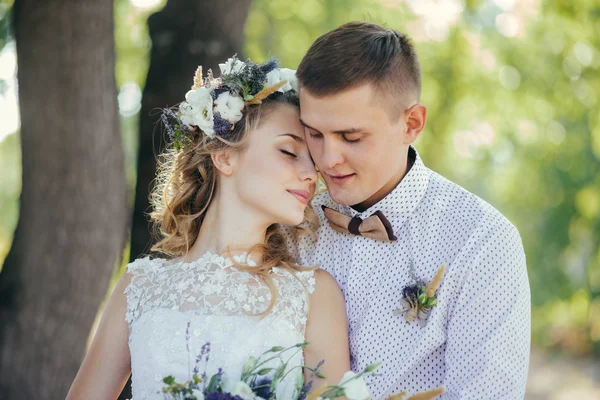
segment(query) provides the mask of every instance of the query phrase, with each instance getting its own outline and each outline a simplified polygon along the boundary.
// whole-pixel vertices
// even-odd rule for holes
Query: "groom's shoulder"
[[[431,170],[429,183],[427,191],[424,197],[424,201],[423,205],[428,208],[434,208],[448,216],[448,218],[464,221],[470,221],[472,226],[485,227],[492,229],[504,228],[517,231],[513,224],[497,209],[486,201],[454,182]]]
[[[467,260],[484,260],[490,265],[484,266],[477,263],[466,262],[465,265],[476,268],[480,271],[487,271],[491,273],[501,264],[505,266],[505,274],[515,270],[515,276],[522,276],[525,269],[522,257],[524,253],[522,239],[518,230],[501,212],[484,200],[459,185],[436,173],[431,173],[428,190],[423,200],[430,205],[424,207],[421,211],[430,215],[437,211],[441,218],[438,224],[430,224],[436,227],[437,234],[447,237],[452,237],[452,241],[458,245],[456,256],[460,254]],[[479,254],[484,256],[474,257],[474,254]]]

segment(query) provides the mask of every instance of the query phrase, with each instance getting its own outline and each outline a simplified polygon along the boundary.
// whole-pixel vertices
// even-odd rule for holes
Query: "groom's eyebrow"
[[[365,129],[359,128],[345,128],[347,129],[337,130],[333,131],[333,133],[340,134],[349,134],[361,132]]]
[[[304,138],[298,136],[291,133],[284,133],[277,136],[288,136],[292,138],[297,142],[301,144],[304,144],[305,142]]]
[[[320,131],[315,128],[314,128],[306,123],[300,118],[299,120],[301,124],[302,125],[307,128],[311,129],[319,133],[321,133]]]
[[[332,133],[341,135],[348,134],[356,133],[364,131],[364,129],[362,128],[345,128],[347,129],[334,130]],[[312,127],[306,123],[301,119],[300,118],[300,123],[307,128],[311,129],[321,134],[323,133],[318,130],[318,129]]]

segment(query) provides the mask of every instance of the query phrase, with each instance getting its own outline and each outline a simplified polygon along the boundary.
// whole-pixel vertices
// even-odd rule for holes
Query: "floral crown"
[[[196,127],[210,138],[220,137],[226,140],[233,130],[236,123],[241,120],[246,105],[259,104],[270,95],[276,92],[284,93],[291,90],[297,91],[296,71],[285,68],[279,68],[279,63],[276,59],[272,59],[262,64],[256,64],[249,59],[245,62],[240,61],[235,54],[223,64],[219,64],[221,76],[216,79],[210,69],[204,78],[201,65],[197,68],[194,78],[194,84],[177,111],[164,108],[161,117],[170,138],[173,142],[176,149],[181,149],[190,135],[197,132]]]

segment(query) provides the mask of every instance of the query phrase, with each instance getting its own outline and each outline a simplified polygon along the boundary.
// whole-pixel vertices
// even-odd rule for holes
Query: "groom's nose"
[[[337,138],[326,138],[322,141],[324,141],[321,157],[321,165],[326,169],[332,169],[336,167],[344,162],[344,158],[341,146],[343,144],[338,140],[334,140]]]

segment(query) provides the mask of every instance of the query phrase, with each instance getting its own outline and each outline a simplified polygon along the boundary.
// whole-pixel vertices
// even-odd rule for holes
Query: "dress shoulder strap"
[[[130,275],[130,281],[124,292],[127,298],[127,310],[125,319],[127,323],[131,323],[139,317],[142,306],[142,301],[143,295],[149,291],[155,283],[157,274],[161,271],[160,267],[164,261],[163,259],[152,259],[149,256],[137,259],[126,266],[126,273]]]

